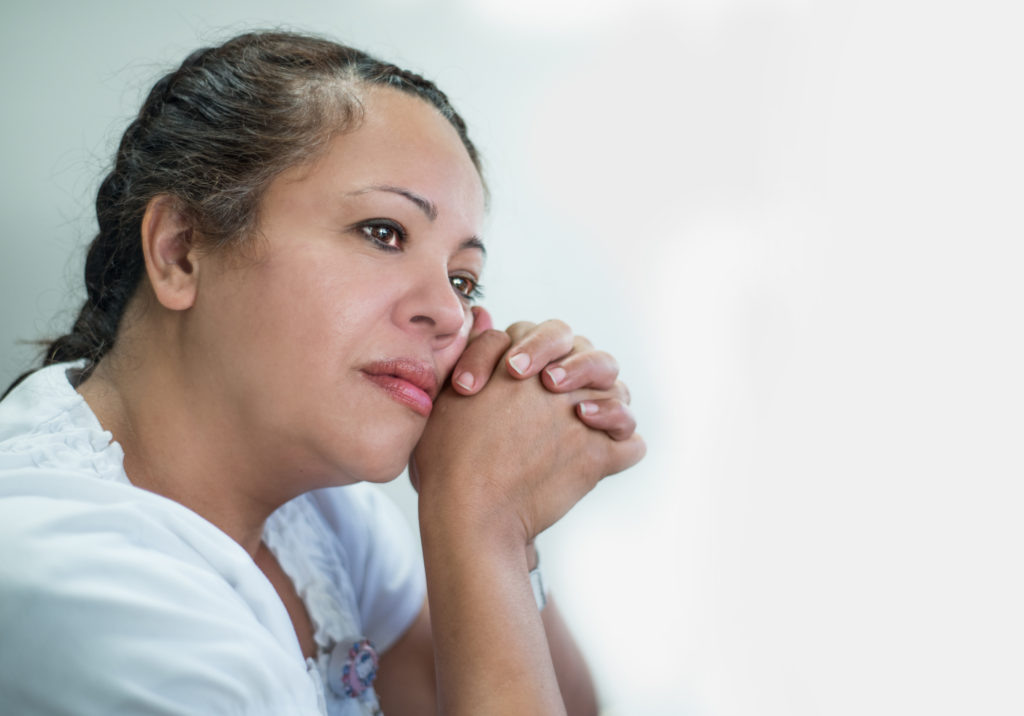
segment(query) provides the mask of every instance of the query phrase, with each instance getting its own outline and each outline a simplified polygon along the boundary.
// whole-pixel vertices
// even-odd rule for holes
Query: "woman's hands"
[[[602,478],[631,466],[643,456],[644,444],[637,434],[615,441],[606,432],[590,428],[575,416],[579,403],[610,406],[617,413],[625,396],[614,390],[579,389],[562,393],[549,392],[538,380],[516,380],[499,368],[482,391],[471,397],[461,396],[449,387],[439,396],[421,439],[414,452],[411,472],[419,487],[421,527],[441,522],[447,530],[466,529],[462,536],[469,539],[506,536],[524,546],[563,515]]]
[[[477,307],[475,329],[471,342],[453,370],[451,386],[440,395],[413,459],[409,475],[421,491],[421,505],[433,503],[433,493],[449,494],[436,507],[446,512],[457,503],[459,514],[450,516],[457,524],[477,517],[487,520],[519,513],[521,533],[527,542],[555,521],[602,478],[631,466],[643,456],[645,448],[629,408],[629,391],[618,378],[618,366],[610,354],[595,350],[585,338],[574,336],[567,325],[559,321],[514,324],[506,331],[493,330],[489,314]],[[431,482],[424,494],[424,477]]]

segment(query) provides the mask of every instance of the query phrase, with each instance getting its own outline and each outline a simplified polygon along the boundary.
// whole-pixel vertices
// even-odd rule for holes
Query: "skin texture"
[[[422,687],[411,706],[395,705],[392,713],[422,713],[436,703],[442,713],[563,713],[562,682],[574,713],[593,713],[589,675],[556,609],[540,618],[526,576],[532,562],[532,540],[605,476],[640,460],[643,450],[614,361],[558,322],[513,325],[507,332],[494,331],[485,312],[473,310],[466,294],[484,267],[479,235],[484,208],[481,181],[453,127],[428,104],[393,90],[371,89],[363,97],[366,119],[357,129],[337,137],[317,162],[285,171],[271,183],[261,201],[258,234],[243,248],[210,252],[172,195],[151,200],[141,227],[147,277],[130,306],[115,346],[78,390],[125,451],[125,470],[134,484],[180,502],[214,523],[246,549],[279,592],[307,656],[313,648],[308,615],[286,575],[260,541],[264,521],[282,502],[317,487],[394,479],[416,449],[410,472],[420,491],[420,517],[431,605],[383,661]],[[387,365],[423,387],[435,403],[396,399],[394,386],[376,379]],[[472,375],[471,387],[444,382],[455,366],[455,376]],[[522,444],[537,448],[530,462],[519,459]],[[388,703],[388,678],[381,677],[382,698]]]

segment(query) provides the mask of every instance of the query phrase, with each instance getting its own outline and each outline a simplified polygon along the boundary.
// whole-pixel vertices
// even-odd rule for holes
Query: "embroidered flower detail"
[[[371,687],[376,675],[378,666],[378,655],[371,642],[367,638],[358,637],[343,640],[333,648],[328,665],[328,678],[330,687],[337,695],[353,698],[358,698]]]

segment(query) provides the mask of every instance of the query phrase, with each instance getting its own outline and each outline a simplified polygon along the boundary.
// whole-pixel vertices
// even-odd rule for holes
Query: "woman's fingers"
[[[614,440],[619,441],[627,440],[635,434],[636,422],[634,415],[625,402],[615,398],[605,398],[603,399],[590,399],[582,401],[576,405],[576,413],[580,420],[590,428],[602,431]]]
[[[473,395],[483,388],[513,340],[505,331],[489,328],[477,334],[468,345],[456,364],[452,372],[452,386],[455,391],[463,395]]]
[[[527,378],[538,374],[550,363],[568,355],[576,349],[577,345],[589,347],[589,343],[584,339],[575,339],[571,329],[565,322],[558,320],[549,320],[537,325],[527,322],[514,323],[506,330],[513,340],[505,360],[510,376],[519,379]]]
[[[494,369],[504,356],[509,375],[518,379],[524,379],[536,375],[551,362],[568,356],[571,352],[591,350],[589,342],[582,338],[574,338],[571,329],[562,321],[550,320],[538,325],[530,322],[513,323],[505,332],[493,329],[490,315],[482,308],[474,307],[474,326],[470,335],[470,341],[452,372],[452,384],[457,393],[471,395],[478,393],[491,377]]]
[[[468,338],[472,340],[484,332],[493,328],[493,322],[492,318],[487,310],[481,306],[472,306],[471,313],[473,317],[473,324]]]
[[[489,312],[481,306],[475,306],[470,309],[474,320],[467,346],[454,368],[451,375],[452,384],[455,390],[464,395],[471,395],[479,391],[484,385],[512,341],[505,332],[495,330]]]
[[[545,367],[541,374],[541,378],[546,388],[554,392],[566,392],[580,388],[592,388],[602,390],[614,388],[619,371],[618,363],[608,352],[593,350],[586,350],[581,352],[574,351],[572,354]]]
[[[538,324],[523,321],[512,324],[504,332],[493,329],[490,316],[483,308],[474,307],[474,325],[469,344],[452,371],[452,385],[456,392],[466,396],[478,393],[490,379],[495,368],[503,357],[509,376],[521,380],[540,374],[542,384],[550,391],[563,393],[582,388],[601,390],[616,390],[616,395],[625,403],[629,402],[628,391],[617,381],[619,367],[613,356],[603,351],[597,351],[585,337],[573,335],[571,328],[563,321],[551,320]]]

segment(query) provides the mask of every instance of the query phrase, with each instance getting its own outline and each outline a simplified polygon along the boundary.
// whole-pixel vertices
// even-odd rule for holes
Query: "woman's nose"
[[[452,286],[446,269],[441,271],[423,269],[418,276],[413,287],[405,296],[397,308],[398,314],[396,318],[399,324],[411,330],[430,336],[434,343],[433,348],[438,349],[445,347],[458,337],[466,322],[471,319],[465,303]]]

